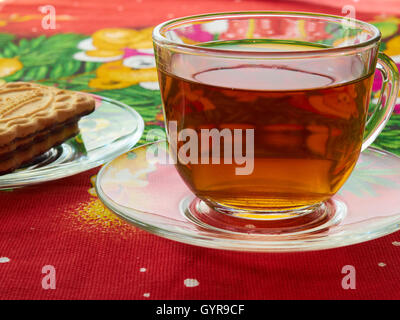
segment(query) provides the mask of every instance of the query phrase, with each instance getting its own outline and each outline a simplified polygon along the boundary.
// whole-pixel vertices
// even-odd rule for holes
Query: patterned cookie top
[[[95,102],[92,97],[75,92],[54,88],[32,83],[18,82],[7,83],[0,87],[0,145],[4,145],[10,143],[15,139],[22,138],[53,126],[73,119],[79,116],[87,114],[93,111],[95,107]]]

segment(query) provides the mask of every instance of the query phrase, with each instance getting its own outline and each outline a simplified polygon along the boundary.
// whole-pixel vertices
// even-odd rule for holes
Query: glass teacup
[[[163,23],[154,29],[153,36],[159,79],[171,157],[175,159],[178,172],[193,193],[214,210],[243,218],[280,219],[315,211],[338,191],[350,175],[362,150],[368,147],[382,130],[393,109],[398,90],[398,71],[393,61],[379,50],[381,34],[377,28],[365,22],[331,15],[289,12],[238,12],[209,14],[177,19]],[[372,114],[368,114],[373,79],[376,67],[384,78],[381,96]]]

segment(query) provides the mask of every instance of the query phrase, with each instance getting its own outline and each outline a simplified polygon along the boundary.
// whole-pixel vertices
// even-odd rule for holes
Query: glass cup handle
[[[362,151],[366,149],[374,141],[384,128],[392,113],[395,105],[399,90],[399,72],[396,65],[392,59],[385,54],[380,52],[378,55],[378,60],[376,68],[381,72],[383,79],[380,96],[373,113],[368,120],[366,124],[364,136],[364,141],[362,145]]]

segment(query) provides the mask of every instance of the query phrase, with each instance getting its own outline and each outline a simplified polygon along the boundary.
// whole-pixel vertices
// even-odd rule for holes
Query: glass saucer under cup
[[[108,208],[132,224],[157,235],[185,243],[206,247],[231,250],[268,252],[281,251],[301,251],[316,250],[339,247],[368,241],[388,234],[400,229],[400,157],[385,151],[370,148],[363,152],[350,178],[333,198],[325,202],[320,210],[297,218],[261,223],[257,220],[232,217],[214,212],[200,200],[196,198],[179,176],[173,164],[161,163],[149,155],[157,154],[158,159],[168,159],[168,147],[165,140],[138,147],[122,155],[105,165],[97,175],[96,189],[99,197]]]
[[[79,134],[60,145],[51,149],[45,153],[37,157],[30,163],[9,174],[0,175],[0,190],[29,185],[53,180],[73,175],[90,169],[100,165],[131,149],[139,140],[144,131],[144,123],[142,117],[132,108],[118,101],[104,97],[92,95],[96,101],[96,109],[90,114],[81,118],[78,123],[80,130]]]

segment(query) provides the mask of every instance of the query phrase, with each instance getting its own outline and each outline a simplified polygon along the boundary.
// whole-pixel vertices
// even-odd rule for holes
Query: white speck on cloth
[[[195,287],[199,285],[199,281],[195,279],[185,279],[184,281],[184,285],[187,287]]]

